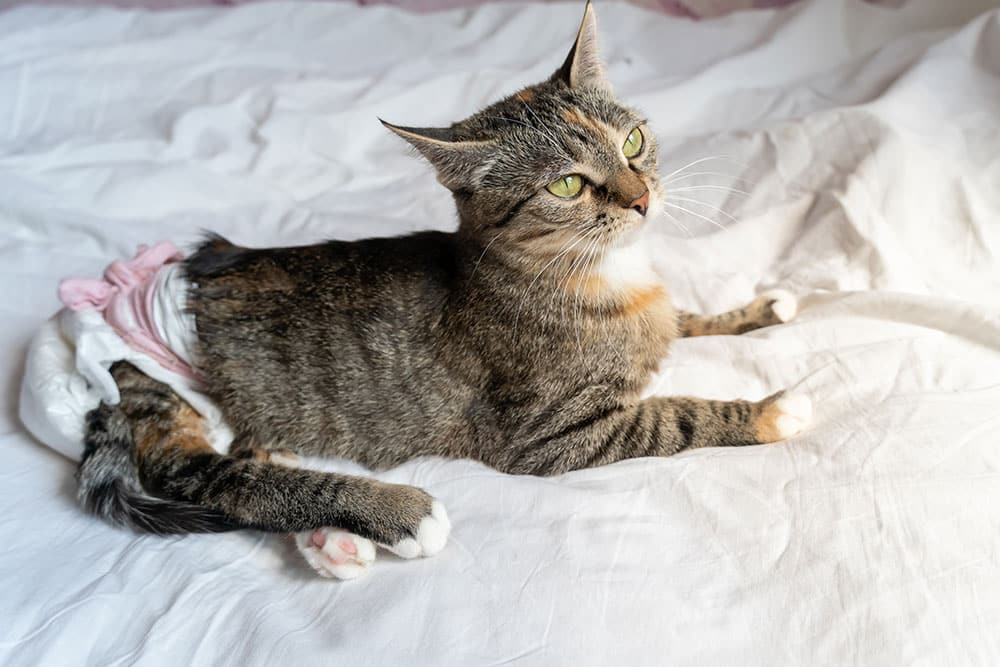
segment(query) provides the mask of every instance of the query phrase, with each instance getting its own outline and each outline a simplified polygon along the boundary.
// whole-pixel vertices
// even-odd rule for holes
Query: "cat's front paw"
[[[402,558],[408,559],[423,556],[433,556],[443,549],[447,541],[451,526],[444,507],[440,501],[433,500],[431,504],[430,513],[421,519],[413,535],[404,538],[392,544],[383,545],[389,550]]]
[[[789,438],[803,431],[811,422],[813,410],[811,400],[803,394],[791,394],[781,393],[763,401],[763,407],[754,422],[754,430],[758,441],[762,443],[771,443]]]
[[[755,304],[760,308],[762,315],[762,321],[770,325],[787,322],[793,319],[798,313],[798,301],[794,294],[784,289],[774,289],[763,293],[755,300]]]
[[[432,556],[441,551],[447,542],[451,526],[443,504],[418,487],[363,480],[373,497],[361,523],[355,529],[365,533],[365,537],[341,529],[329,527],[295,533],[294,537],[297,548],[307,561],[321,576],[348,579],[354,578],[365,572],[375,560],[377,545],[405,559]]]
[[[321,576],[340,579],[353,579],[366,572],[377,556],[375,546],[369,539],[335,528],[322,528],[314,530],[304,531],[294,534],[294,540],[299,551],[314,570]]]

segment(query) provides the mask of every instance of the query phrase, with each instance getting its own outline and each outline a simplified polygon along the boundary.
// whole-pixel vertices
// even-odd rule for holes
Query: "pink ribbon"
[[[147,281],[165,264],[181,260],[183,256],[175,245],[169,242],[161,242],[151,247],[140,245],[134,258],[130,260],[113,262],[105,271],[103,280],[99,279],[72,278],[63,280],[59,286],[59,298],[64,305],[74,311],[93,309],[104,311],[113,296],[123,291],[128,291]]]
[[[66,307],[74,311],[91,310],[100,311],[108,323],[132,348],[153,358],[165,368],[192,379],[197,378],[190,365],[176,355],[159,336],[152,315],[155,292],[155,276],[164,265],[181,260],[183,256],[175,245],[169,242],[161,242],[151,247],[140,245],[134,259],[122,261],[115,261],[105,270],[103,279],[74,278],[63,280],[59,286],[59,298]]]

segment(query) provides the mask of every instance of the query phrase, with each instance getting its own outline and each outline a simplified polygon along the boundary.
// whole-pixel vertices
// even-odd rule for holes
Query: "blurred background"
[[[677,16],[700,19],[717,17],[735,11],[758,8],[773,8],[788,5],[799,0],[626,0],[631,4]],[[46,4],[83,7],[102,5],[120,7],[159,9],[220,5],[224,6],[250,4],[256,0],[0,0],[0,9],[19,5],[34,4]],[[472,6],[502,0],[325,0],[331,2],[340,2],[361,5],[393,5],[414,11],[423,12]],[[875,4],[894,6],[899,5],[903,0],[867,0]],[[529,0],[540,3],[563,2],[576,0]]]

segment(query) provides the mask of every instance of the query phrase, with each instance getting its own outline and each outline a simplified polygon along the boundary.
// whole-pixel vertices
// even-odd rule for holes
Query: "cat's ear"
[[[384,126],[407,141],[419,151],[436,169],[439,181],[450,190],[473,189],[480,184],[481,179],[492,164],[495,153],[495,146],[492,142],[465,141],[455,140],[452,128],[420,128],[396,126],[380,119]]]
[[[592,88],[611,91],[611,86],[605,76],[600,57],[597,41],[597,28],[596,17],[590,0],[588,0],[583,19],[574,44],[563,64],[555,74],[552,79],[561,80],[571,88]]]

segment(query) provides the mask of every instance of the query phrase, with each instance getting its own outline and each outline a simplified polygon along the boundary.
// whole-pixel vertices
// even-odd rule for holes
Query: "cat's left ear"
[[[571,88],[590,88],[611,91],[611,86],[605,76],[599,53],[597,41],[597,28],[596,17],[590,0],[588,0],[583,19],[574,44],[565,61],[552,78],[563,82]]]
[[[410,143],[436,168],[439,182],[452,191],[467,189],[473,189],[479,185],[483,176],[492,164],[495,153],[495,146],[490,142],[468,141],[455,140],[451,128],[420,128],[396,126],[383,120],[379,119],[384,126]]]

